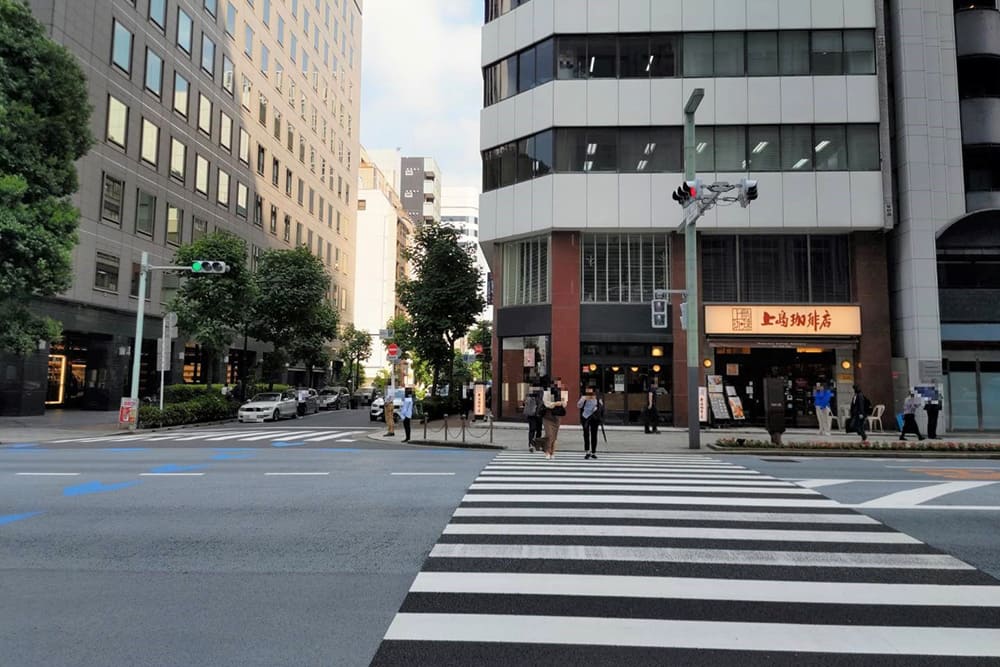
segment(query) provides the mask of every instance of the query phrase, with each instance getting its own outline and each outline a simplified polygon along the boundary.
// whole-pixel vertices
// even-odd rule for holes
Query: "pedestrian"
[[[562,399],[562,393],[564,386],[561,378],[557,377],[552,385],[543,395],[544,414],[543,419],[543,425],[546,441],[546,459],[554,459],[560,422],[560,418],[566,415],[566,404]]]
[[[656,404],[657,392],[657,384],[655,380],[650,383],[647,394],[644,425],[646,434],[654,433],[658,433],[658,413]]]
[[[849,431],[856,433],[860,436],[863,442],[867,442],[866,427],[869,410],[869,401],[864,395],[859,385],[853,385],[854,394],[850,406],[850,427]]]
[[[924,409],[927,413],[927,422],[928,438],[934,440],[938,439],[937,430],[938,419],[941,408],[941,404],[940,395],[935,391],[932,395],[931,399],[925,403]]]
[[[598,429],[601,423],[601,410],[603,403],[595,394],[594,387],[588,387],[577,403],[577,407],[581,410],[581,421],[583,429],[585,452],[585,459],[596,459],[596,453]]]
[[[411,438],[411,422],[413,411],[413,391],[411,387],[406,387],[404,391],[404,395],[401,406],[400,414],[402,418],[405,436],[402,442],[409,442]]]
[[[830,404],[832,397],[832,391],[821,383],[817,383],[814,393],[814,401],[815,409],[821,435],[827,436],[831,436],[832,420],[832,416]]]
[[[918,440],[922,441],[924,438],[921,434],[915,419],[915,411],[921,407],[921,400],[915,389],[911,389],[908,398],[904,401],[903,412],[903,423],[900,433],[899,440],[902,441],[906,439],[906,434],[912,432],[918,436]]]
[[[535,451],[534,443],[536,438],[542,437],[542,391],[540,387],[532,386],[529,391],[525,399],[524,406],[524,416],[528,424],[528,447],[529,451]]]

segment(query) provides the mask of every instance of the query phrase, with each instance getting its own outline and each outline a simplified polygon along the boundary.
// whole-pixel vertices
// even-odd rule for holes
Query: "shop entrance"
[[[654,344],[583,344],[581,348],[581,359],[580,394],[591,386],[601,393],[605,404],[605,420],[612,424],[637,424],[643,422],[648,390],[654,381],[657,387],[657,408],[660,425],[673,425],[673,408],[670,390],[672,386],[672,366],[670,362],[670,346]]]
[[[834,372],[836,361],[836,350],[816,347],[778,348],[747,347],[743,348],[720,348],[715,349],[714,365],[707,370],[707,374],[723,375],[723,384],[734,387],[743,404],[746,417],[746,423],[750,425],[764,425],[765,420],[763,386],[765,378],[786,377],[786,425],[799,428],[818,428],[818,423],[814,409],[813,392],[818,382],[830,386],[835,380]],[[836,395],[830,409],[837,415]]]

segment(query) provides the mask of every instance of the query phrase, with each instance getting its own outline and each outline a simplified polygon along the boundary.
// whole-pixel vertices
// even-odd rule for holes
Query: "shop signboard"
[[[474,389],[474,414],[478,417],[486,415],[486,390],[487,388],[485,384],[477,383]]]
[[[708,422],[708,393],[706,387],[699,387],[698,401],[699,419],[702,422]]]
[[[730,304],[705,306],[705,330],[707,335],[828,336],[859,336],[861,332],[860,306],[810,304],[812,305],[764,305]]]
[[[725,421],[730,419],[725,396],[722,392],[709,392],[709,401],[714,419],[716,420]]]
[[[138,400],[127,397],[121,398],[119,414],[119,425],[132,427],[136,424],[138,413]]]
[[[526,368],[535,367],[535,348],[525,348],[523,351],[523,366]]]

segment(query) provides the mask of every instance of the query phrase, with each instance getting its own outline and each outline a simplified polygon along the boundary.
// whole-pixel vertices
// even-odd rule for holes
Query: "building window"
[[[283,75],[283,68],[282,64],[278,61],[276,61],[275,66],[275,79],[274,77],[275,88],[280,92],[282,91]]]
[[[848,170],[846,135],[845,125],[817,125],[814,129],[814,163],[817,171],[844,171]]]
[[[129,108],[122,102],[116,98],[109,95],[106,125],[106,140],[124,149],[127,147],[127,139]]]
[[[817,31],[812,33],[812,48],[811,53],[812,73],[816,75],[840,75],[844,73],[843,52],[843,32],[835,30]]]
[[[119,227],[121,226],[122,218],[124,190],[124,181],[116,178],[108,174],[103,174],[103,181],[102,199],[101,208],[101,220]]]
[[[148,16],[149,20],[159,27],[161,32],[165,31],[166,21],[166,0],[150,0]]]
[[[172,136],[171,143],[170,176],[178,180],[183,184],[186,174],[186,147],[182,142]]]
[[[259,94],[258,107],[258,120],[261,124],[266,126],[267,109],[268,103],[267,98],[263,94]]]
[[[876,73],[874,44],[872,38],[871,31],[865,30],[846,30],[843,37],[844,55],[844,70],[847,75],[872,75]]]
[[[281,132],[282,116],[280,112],[276,109],[273,113],[273,133],[274,137],[280,141],[281,137]]]
[[[288,197],[292,195],[293,181],[293,175],[291,170],[286,167],[285,174],[285,193]]]
[[[119,257],[111,254],[100,252],[96,252],[96,265],[94,287],[97,290],[117,293],[118,288],[119,266]]]
[[[141,264],[137,262],[132,262],[132,266],[130,290],[130,296],[138,299],[141,270]],[[147,278],[145,284],[145,293],[144,298],[148,301],[151,297],[151,275],[147,274]]]
[[[300,177],[297,181],[297,203],[301,206],[304,202],[304,182]]]
[[[225,31],[229,36],[233,37],[235,36],[236,16],[237,12],[235,7],[231,2],[227,2],[225,21]]]
[[[148,47],[146,50],[146,65],[144,85],[146,90],[152,93],[158,98],[162,95],[163,62],[162,58]]]
[[[180,73],[175,71],[174,84],[173,107],[174,111],[180,114],[182,117],[187,118],[188,114],[188,102],[190,86],[189,82]]]
[[[270,206],[269,231],[273,235],[277,236],[277,215],[278,217],[277,208],[274,204]]]
[[[192,232],[191,241],[194,242],[208,234],[208,221],[195,216],[192,219]]]
[[[155,221],[156,197],[140,189],[137,192],[137,204],[136,209],[135,232],[137,234],[152,238],[155,232]]]
[[[196,155],[195,189],[199,193],[207,197],[209,192],[209,183],[210,163],[203,155]]]
[[[260,47],[260,71],[267,77],[269,70],[269,50],[267,46],[262,43]]]
[[[213,111],[212,107],[212,103],[208,97],[203,93],[199,93],[199,106],[198,129],[210,137]]]
[[[270,0],[263,0],[262,7],[262,21],[265,26],[270,26],[270,21],[271,5]]]
[[[252,59],[254,30],[247,24],[244,25],[244,52],[246,56]]]
[[[289,215],[285,215],[283,222],[283,239],[286,243],[290,243],[291,235],[291,220]]]
[[[223,88],[230,96],[234,96],[234,63],[225,55],[222,56],[223,70]]]
[[[746,48],[747,52],[747,74],[751,76],[777,76],[779,72],[778,35],[776,31],[747,32]]]
[[[155,167],[158,163],[159,128],[147,119],[143,117],[141,128],[141,147],[140,156],[143,161]]]
[[[133,34],[125,26],[115,19],[113,23],[112,62],[118,69],[127,74],[131,74],[132,60],[132,56]]]
[[[279,186],[280,172],[280,162],[278,158],[272,157],[272,172],[271,181],[273,186],[277,187]]]
[[[295,245],[298,246],[302,245],[303,236],[302,231],[303,233],[303,228],[302,223],[296,222],[296,228]]]
[[[249,166],[250,150],[250,135],[244,128],[240,128],[239,133],[239,160]]]
[[[168,202],[167,207],[166,234],[166,243],[173,246],[180,246],[183,242],[183,210],[182,210]]]
[[[549,302],[548,279],[549,270],[548,237],[538,238],[503,244],[504,306],[543,303]]]
[[[586,302],[611,303],[644,303],[652,300],[654,290],[669,288],[669,250],[667,237],[663,235],[646,235],[584,234],[581,241],[581,301]]]
[[[217,16],[218,0],[204,0],[203,4],[203,8],[214,18]]]
[[[242,76],[241,95],[241,105],[249,111],[251,102],[250,97],[252,87],[252,83],[246,76]]]
[[[277,24],[277,40],[279,45],[284,46],[285,23],[283,18],[279,14]]]
[[[237,182],[237,192],[236,213],[237,217],[246,219],[247,215],[248,195],[248,190],[247,185],[241,182]]]
[[[190,56],[192,49],[192,35],[193,23],[191,18],[183,9],[178,9],[176,35],[176,43],[180,49]]]
[[[228,208],[230,199],[230,179],[229,174],[221,169],[217,169],[217,203],[223,207]]]
[[[224,112],[220,112],[220,132],[219,143],[226,151],[231,153],[233,122],[232,118]]]
[[[266,166],[266,150],[262,145],[258,144],[257,157],[257,173],[263,176],[265,172]]]
[[[214,79],[215,67],[215,43],[209,38],[207,34],[203,33],[202,37],[201,54],[201,69]]]

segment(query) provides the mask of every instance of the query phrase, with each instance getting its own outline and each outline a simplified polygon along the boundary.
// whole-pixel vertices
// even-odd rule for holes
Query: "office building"
[[[441,216],[442,224],[452,227],[459,233],[459,243],[475,256],[475,263],[482,277],[482,295],[487,304],[480,316],[480,319],[492,320],[492,312],[490,286],[490,269],[479,243],[479,188],[464,186],[443,186],[442,191]]]

